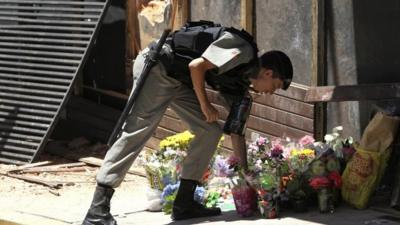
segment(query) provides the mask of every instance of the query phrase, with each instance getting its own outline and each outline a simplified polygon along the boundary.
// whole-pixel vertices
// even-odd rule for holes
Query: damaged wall
[[[396,0],[381,1],[375,0],[364,2],[349,0],[342,0],[340,1],[326,1],[327,5],[327,32],[328,62],[327,66],[328,70],[328,85],[362,84],[373,83],[377,83],[400,82],[400,77],[398,74],[400,70],[400,55],[397,53],[400,48],[400,30],[398,29],[400,21],[400,2]],[[328,130],[336,125],[343,125],[345,132],[356,137],[360,136],[363,130],[368,123],[372,105],[376,103],[366,101],[362,102],[354,102],[328,103]]]
[[[232,26],[236,27],[240,27],[240,12],[241,0],[195,0],[191,1],[190,12],[190,20],[210,20],[228,27]]]
[[[255,22],[256,38],[260,51],[263,52],[271,50],[280,50],[286,52],[292,61],[294,69],[294,76],[293,81],[304,85],[310,85],[311,79],[311,59],[312,55],[311,44],[311,0],[303,1],[281,0],[255,0],[255,9],[256,17]]]
[[[399,2],[395,0],[389,0],[383,4],[376,0],[361,4],[351,0],[339,0],[337,1],[326,1],[327,35],[327,65],[328,85],[338,85],[379,82],[392,82],[399,78],[395,74],[399,70],[400,56],[396,52],[400,44],[397,40],[400,36],[396,25],[400,20]],[[311,85],[312,35],[312,19],[311,15],[312,0],[297,2],[289,0],[254,0],[254,32],[261,52],[276,49],[285,51],[292,59],[294,66],[294,82],[305,86],[299,89],[292,87],[286,92],[280,92],[271,97],[263,97],[254,111],[259,114],[253,122],[262,132],[276,136],[286,133],[291,133],[294,129],[298,135],[313,129],[312,120],[313,106],[299,101],[307,86]],[[241,0],[191,0],[189,8],[189,18],[193,20],[206,19],[228,26],[240,27]],[[368,119],[370,103],[342,102],[342,103],[328,103],[328,132],[333,126],[341,125],[345,127],[345,135],[359,136]],[[142,35],[142,47],[151,40],[158,37],[169,22],[171,7],[166,5],[162,6],[150,5],[148,9],[143,9],[139,17],[142,31],[144,26],[155,33]],[[164,130],[158,132],[157,138],[161,138],[172,131],[178,131],[182,128],[172,128],[177,121],[164,122]],[[270,128],[261,128],[259,121]],[[159,3],[168,4],[170,1],[154,1]],[[285,118],[277,118],[284,113]],[[155,29],[149,25],[156,25]],[[305,121],[299,121],[302,117]]]
[[[326,25],[327,85],[345,85],[373,83],[399,82],[400,58],[398,51],[400,47],[400,32],[398,28],[400,19],[400,1],[391,0],[383,2],[376,0],[365,2],[350,0],[330,1],[326,0]],[[256,18],[256,36],[261,51],[272,49],[280,49],[286,51],[293,61],[294,67],[294,82],[306,85],[311,85],[311,62],[312,52],[311,39],[312,33],[311,29],[312,23],[311,12],[312,0],[293,2],[289,0],[255,0]],[[327,103],[327,131],[338,125],[344,125],[344,135],[349,135],[359,138],[370,117],[371,106],[375,102],[340,102],[340,103]]]
[[[327,85],[353,85],[358,83],[357,78],[356,58],[354,32],[353,9],[352,0],[343,0],[339,1],[326,1],[326,12],[327,58],[327,75],[328,81]],[[352,136],[358,139],[360,138],[359,102],[336,102],[336,103],[327,103],[327,131],[329,132],[334,127],[340,125],[344,126],[344,136]]]
[[[388,0],[384,1],[372,0],[368,1],[368,4],[353,0],[354,25],[355,37],[356,64],[357,66],[357,80],[359,84],[370,83],[381,83],[400,82],[400,78],[399,74],[400,68],[400,56],[399,52],[400,46],[400,28],[400,1],[396,0]],[[374,102],[361,102],[360,107],[360,121],[362,128],[366,126],[369,119],[369,114],[371,106]]]
[[[155,1],[151,1],[147,4],[143,6],[138,15],[138,19],[140,32],[140,45],[143,50],[151,41],[159,38],[165,28],[169,28],[172,11],[172,6],[171,1],[167,0],[168,1],[160,0],[162,1],[157,0]]]

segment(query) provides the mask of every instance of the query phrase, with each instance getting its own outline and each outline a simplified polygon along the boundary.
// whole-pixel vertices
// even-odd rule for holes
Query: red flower
[[[274,147],[271,152],[271,157],[276,158],[281,156],[283,152],[283,149],[278,147]]]
[[[330,180],[326,177],[322,176],[318,177],[315,177],[310,180],[309,184],[313,189],[317,190],[321,188],[328,187],[330,187],[332,184]]]
[[[176,171],[179,173],[181,170],[181,165],[180,164],[176,164]]]
[[[207,169],[203,175],[202,178],[202,180],[204,183],[207,182],[211,174],[211,173],[210,169]]]
[[[333,186],[336,188],[340,188],[342,184],[342,181],[341,176],[337,171],[333,171],[328,175],[328,179],[332,181],[333,182]]]
[[[239,166],[239,161],[240,161],[239,157],[233,155],[229,157],[227,161],[227,162],[230,167],[231,168],[235,168],[233,167]]]

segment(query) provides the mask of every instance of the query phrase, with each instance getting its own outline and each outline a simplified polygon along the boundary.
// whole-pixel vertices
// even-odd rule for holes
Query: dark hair
[[[289,87],[292,80],[293,74],[293,69],[291,61],[287,55],[281,51],[275,50],[271,51],[269,51],[260,56],[259,59],[260,66],[274,71],[274,73],[273,77],[275,78],[277,77],[283,81],[283,88],[281,89],[285,90]]]

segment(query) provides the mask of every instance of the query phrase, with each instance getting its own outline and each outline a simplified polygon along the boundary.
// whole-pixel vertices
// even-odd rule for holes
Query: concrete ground
[[[79,171],[55,172],[43,172],[35,174],[22,174],[31,177],[53,183],[62,184],[61,189],[51,189],[45,186],[24,181],[6,176],[0,174],[0,225],[69,225],[81,224],[92,199],[95,183],[95,176],[99,167],[86,165]],[[333,214],[320,214],[316,207],[305,213],[295,213],[288,210],[282,212],[279,219],[263,219],[259,214],[249,218],[243,218],[237,215],[235,211],[227,211],[218,217],[195,219],[175,222],[162,212],[147,212],[147,199],[146,195],[148,186],[147,179],[141,176],[127,174],[121,186],[117,188],[111,202],[111,211],[120,225],[168,225],[207,224],[277,225],[307,225],[316,224],[339,225],[389,225],[400,224],[400,212],[386,207],[388,200],[381,200],[373,203],[374,207],[364,210],[356,210],[344,204],[340,205]],[[64,158],[43,154],[40,161],[48,160],[57,164],[72,163]],[[0,172],[15,169],[15,166],[0,164]],[[84,149],[84,153],[94,155],[88,149]],[[75,155],[80,153],[76,151],[70,151]]]
[[[145,178],[133,175],[129,175],[122,185],[117,189],[112,201],[112,212],[120,225],[159,225],[163,224],[174,225],[199,224],[239,224],[298,225],[320,224],[335,225],[389,225],[400,224],[400,213],[394,210],[378,208],[372,208],[365,210],[356,210],[342,204],[333,214],[320,214],[316,209],[310,209],[305,213],[282,212],[280,218],[270,220],[262,218],[258,215],[248,218],[243,218],[238,216],[235,211],[228,211],[217,217],[187,220],[177,222],[171,221],[170,216],[160,212],[150,212],[146,211],[147,200],[146,197],[146,190],[147,186]],[[13,192],[6,193],[2,192],[0,199],[0,225],[16,224],[33,225],[57,225],[80,224],[86,212],[91,200],[95,184],[93,183],[89,187],[81,188],[77,185],[70,187],[66,187],[59,196],[47,193],[46,187],[42,187],[33,185],[29,188],[36,188],[37,192],[42,188],[43,194],[30,194],[27,192],[21,195],[13,195]],[[3,182],[0,187],[5,186]]]

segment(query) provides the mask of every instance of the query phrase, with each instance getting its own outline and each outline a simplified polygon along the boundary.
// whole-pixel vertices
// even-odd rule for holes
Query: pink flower
[[[267,143],[267,139],[263,137],[259,137],[256,142],[257,142],[257,145],[265,145]]]
[[[309,135],[306,135],[299,140],[299,144],[304,147],[305,146],[307,146],[313,144],[315,141],[315,139]]]
[[[254,153],[258,152],[259,151],[259,147],[258,146],[254,144],[250,144],[248,148],[248,151]]]
[[[279,151],[283,151],[284,147],[281,142],[281,139],[275,139],[277,140],[273,140],[272,143],[272,149],[276,151],[281,150]]]

